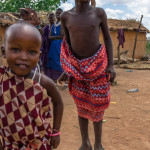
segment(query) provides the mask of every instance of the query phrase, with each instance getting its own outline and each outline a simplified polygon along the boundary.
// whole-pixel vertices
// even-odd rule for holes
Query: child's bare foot
[[[78,149],[81,150],[92,150],[92,147],[90,143],[85,143],[87,144],[82,144],[80,148]]]
[[[94,146],[94,150],[103,150],[105,149],[101,146],[103,145],[97,145],[95,144]]]

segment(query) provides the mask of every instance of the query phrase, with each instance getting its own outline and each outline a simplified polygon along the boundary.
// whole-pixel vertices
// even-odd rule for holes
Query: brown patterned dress
[[[46,91],[40,84],[30,79],[22,77],[19,77],[9,72],[7,67],[0,67],[0,134],[3,140],[3,146],[4,150],[24,150],[31,149],[46,150],[50,150],[50,135],[51,131],[50,122],[51,115],[50,104],[51,100]]]

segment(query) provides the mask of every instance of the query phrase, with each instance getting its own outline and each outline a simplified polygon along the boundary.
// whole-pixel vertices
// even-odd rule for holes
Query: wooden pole
[[[117,66],[120,67],[120,46],[118,42],[118,48],[117,46],[118,54],[118,59]]]
[[[136,33],[134,45],[133,51],[132,60],[134,63],[135,52],[137,40],[137,37],[140,29],[143,16],[142,14],[141,16],[140,23],[138,29]]]

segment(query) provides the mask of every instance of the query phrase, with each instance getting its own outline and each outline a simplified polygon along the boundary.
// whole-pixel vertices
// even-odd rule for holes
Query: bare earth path
[[[117,74],[117,78],[118,86],[111,86],[111,102],[115,102],[117,104],[111,103],[109,108],[105,112],[104,120],[107,120],[103,124],[103,145],[106,150],[150,150],[150,70],[133,70],[133,72],[127,72],[126,73],[127,69],[116,69]],[[81,143],[81,139],[79,130],[78,119],[75,105],[72,98],[69,94],[68,90],[64,91],[60,91],[63,98],[64,104],[64,113],[61,131],[62,131],[61,138],[61,145],[56,149],[61,150],[78,150]],[[90,120],[89,125],[89,131],[90,139],[93,146],[94,143],[94,135],[92,122]],[[139,90],[138,92],[128,93],[126,91],[134,88],[138,88]]]

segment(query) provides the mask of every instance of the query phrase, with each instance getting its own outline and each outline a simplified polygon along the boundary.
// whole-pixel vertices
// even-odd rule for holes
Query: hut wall
[[[132,58],[132,56],[134,44],[136,33],[136,31],[126,31],[124,32],[125,36],[125,40],[124,47],[123,49],[121,45],[120,48],[120,52],[123,52],[127,50],[128,51],[127,56],[127,57]],[[135,55],[135,59],[138,59],[145,55],[146,45],[146,33],[142,32],[141,31],[138,35],[136,48]],[[117,57],[117,53],[118,39],[117,40],[118,32],[116,31],[110,31],[111,37],[112,37],[113,47],[113,51],[114,57]],[[3,44],[5,31],[6,29],[6,27],[0,26],[0,47]],[[0,59],[0,66],[5,64],[6,62],[1,56]],[[100,34],[100,43],[104,44],[102,33],[101,31]],[[1,49],[0,51],[0,57],[1,55]]]
[[[0,26],[0,47],[1,47],[2,44],[3,44],[4,41],[4,34],[5,34],[6,27]],[[1,50],[0,50],[0,55],[1,57],[0,57],[0,66],[2,66],[2,65],[6,64],[6,61],[3,58],[1,53]],[[0,48],[1,49],[1,48]]]
[[[120,48],[120,52],[125,52],[126,50],[128,51],[127,56],[128,58],[132,58],[133,49],[135,40],[136,32],[137,31],[126,31],[124,32],[125,38],[124,48],[123,49],[121,45]],[[146,33],[144,32],[139,32],[138,34],[136,47],[135,54],[135,59],[138,59],[145,55],[146,45]],[[111,37],[112,37],[113,47],[113,51],[114,57],[117,57],[117,53],[118,39],[117,40],[118,32],[116,31],[110,31]],[[102,33],[100,31],[100,43],[103,43],[104,44]]]
[[[4,40],[4,36],[6,28],[7,27],[0,26],[0,45],[2,45]]]

